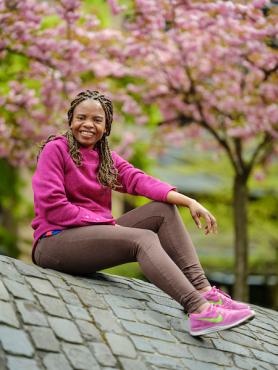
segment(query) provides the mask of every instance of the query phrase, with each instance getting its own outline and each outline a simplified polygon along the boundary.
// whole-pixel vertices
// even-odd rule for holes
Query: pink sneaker
[[[217,305],[223,308],[228,309],[237,310],[250,309],[250,308],[247,304],[240,302],[232,300],[230,296],[224,292],[214,286],[213,286],[211,290],[201,294],[210,304]]]
[[[189,314],[190,332],[191,335],[196,336],[223,330],[236,326],[254,317],[254,312],[249,309],[233,310],[227,310],[215,305],[211,304],[209,308],[204,312],[197,314]]]

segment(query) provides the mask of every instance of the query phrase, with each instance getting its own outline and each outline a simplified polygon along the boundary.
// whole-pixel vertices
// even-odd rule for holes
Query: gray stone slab
[[[71,318],[71,316],[69,312],[65,303],[60,299],[44,295],[37,294],[38,299],[44,310],[47,313],[51,315],[60,317],[65,318]]]
[[[243,325],[235,327],[228,331],[229,332],[234,332],[242,334],[245,337],[249,337],[257,341],[258,339],[256,335],[250,328],[251,327],[246,328],[246,324],[244,323]],[[256,332],[257,334],[257,329]],[[260,330],[262,330],[261,328]]]
[[[7,356],[7,366],[9,370],[39,370],[41,369],[39,365],[37,364],[36,360],[22,357],[14,356]]]
[[[120,335],[113,333],[105,333],[105,336],[108,343],[114,355],[122,356],[130,358],[136,358],[137,354],[133,344],[126,336]]]
[[[106,344],[102,343],[89,343],[89,346],[94,356],[100,364],[100,365],[105,366],[116,366],[117,362],[116,358],[115,358],[110,349]]]
[[[258,340],[252,338],[242,334],[243,333],[236,332],[233,330],[225,330],[227,331],[223,331],[219,332],[219,335],[225,340],[229,342],[235,343],[243,346],[257,349],[261,349],[262,345],[262,343]]]
[[[246,356],[250,356],[250,351],[248,348],[238,344],[229,342],[221,339],[212,339],[212,341],[217,349],[224,351],[241,355]]]
[[[112,308],[111,309],[118,318],[127,320],[132,321],[136,321],[137,319],[135,315],[134,310],[132,310],[115,305],[110,307]]]
[[[273,338],[269,336],[267,332],[263,333],[256,332],[256,337],[257,335],[258,340],[265,344],[266,343],[276,346],[278,346],[278,340],[277,338]]]
[[[35,345],[36,349],[44,350],[46,351],[59,352],[59,342],[55,336],[50,328],[39,327],[33,326],[28,326],[27,329]]]
[[[223,369],[231,370],[229,369],[233,370],[231,367],[225,368],[223,366],[219,366],[215,364],[204,362],[198,361],[196,360],[186,359],[181,360],[183,361],[185,368],[185,369],[190,370],[225,370]],[[251,370],[250,368],[248,369]],[[252,370],[256,370],[254,369],[253,369]]]
[[[131,298],[116,296],[108,295],[106,294],[103,296],[106,302],[112,307],[115,305],[126,308],[133,308],[142,309],[142,310],[146,308],[146,303],[143,301],[139,301],[135,299]]]
[[[110,293],[108,287],[96,284],[94,285],[92,285],[91,288],[93,291],[99,294],[106,294],[104,293],[108,294],[107,293],[109,294]]]
[[[35,301],[35,298],[31,291],[29,287],[25,284],[20,283],[14,280],[11,280],[7,278],[4,278],[3,280],[7,288],[14,297],[18,298],[27,299],[25,300]]]
[[[0,313],[1,311],[0,318],[0,323],[2,323],[18,328],[19,326],[19,322],[17,318],[16,313],[14,306],[14,304],[9,302],[0,301]]]
[[[26,277],[26,279],[35,291],[41,294],[47,295],[55,297],[59,297],[59,295],[49,281],[37,278],[31,277]]]
[[[189,324],[188,319],[184,314],[184,317],[180,319],[181,318],[171,318],[170,321],[170,326],[174,329],[183,333],[185,332],[189,332]]]
[[[231,357],[231,354],[216,350],[212,349],[194,347],[190,346],[189,349],[190,351],[193,355],[195,359],[201,361],[210,363],[214,363],[218,365],[225,366],[232,366],[233,364]]]
[[[185,313],[181,310],[174,308],[157,304],[158,303],[148,302],[147,301],[147,306],[151,309],[160,313],[175,317],[179,318],[183,318],[185,317]]]
[[[21,275],[16,269],[13,264],[0,261],[0,271],[1,275],[6,276],[10,279],[15,280],[20,282],[24,282],[24,278]]]
[[[164,306],[166,306],[178,309],[179,310],[183,310],[183,308],[179,303],[172,299],[168,296],[169,297],[161,297],[154,295],[151,297],[154,302]]]
[[[236,367],[247,370],[254,369],[259,370],[263,369],[270,370],[274,370],[274,369],[273,365],[257,360],[253,358],[249,358],[236,355],[233,356],[233,357]]]
[[[274,354],[270,353],[268,353],[254,349],[252,349],[252,351],[257,359],[265,362],[270,363],[274,365],[278,365],[278,356]]]
[[[76,320],[76,323],[85,340],[100,341],[98,342],[102,341],[102,338],[100,332],[95,326],[93,323],[87,321],[81,320]]]
[[[130,283],[130,279],[122,276],[110,274],[108,273],[96,273],[93,280],[96,283],[100,283],[104,284],[108,286],[111,286],[111,283],[116,286],[129,288]]]
[[[47,370],[72,370],[72,368],[69,363],[65,356],[63,354],[49,353],[50,354],[46,354],[43,359],[43,363]]]
[[[91,289],[91,285],[89,281],[88,280],[78,276],[66,274],[61,275],[63,278],[67,283],[68,284],[72,286],[77,286],[89,289]]]
[[[122,288],[114,287],[116,286],[112,286],[108,288],[111,293],[111,294],[116,295],[120,295],[118,296],[132,298],[138,300],[142,300],[149,301],[149,297],[145,294],[139,291],[135,291],[131,289]]]
[[[103,331],[111,331],[119,334],[123,332],[118,320],[109,310],[104,310],[93,307],[89,308],[90,313],[93,317],[96,324],[99,329]]]
[[[152,339],[152,345],[155,350],[159,353],[163,355],[174,356],[172,357],[181,358],[193,358],[192,354],[188,351],[188,346],[180,343],[172,343],[166,342],[162,340]]]
[[[77,286],[73,286],[73,289],[76,293],[81,301],[84,305],[89,307],[91,306],[101,308],[105,308],[108,306],[107,305],[103,299],[103,298],[97,295],[96,294],[93,290],[84,288]]]
[[[170,324],[170,318],[157,312],[153,311],[149,309],[143,311],[143,310],[134,309],[133,311],[132,309],[132,313],[134,313],[138,321],[144,323],[159,327],[166,329],[170,329],[171,325]]]
[[[85,308],[79,306],[67,304],[67,307],[71,314],[73,318],[77,319],[81,319],[89,321],[93,320],[92,319],[88,312]]]
[[[274,344],[264,343],[264,348],[268,351],[276,355],[278,355],[278,341],[277,343],[273,345]]]
[[[140,360],[135,359],[131,359],[123,358],[119,357],[119,360],[122,366],[123,370],[129,370],[133,369],[140,370],[149,370],[149,368]]]
[[[206,338],[206,336],[198,337],[194,337],[187,333],[183,332],[176,331],[172,331],[172,334],[177,338],[179,342],[186,344],[192,345],[200,347],[210,348],[214,348],[214,346],[210,338]]]
[[[76,294],[67,290],[59,288],[58,287],[58,291],[64,301],[65,302],[73,305],[82,306],[82,304],[80,300]]]
[[[63,343],[62,346],[64,352],[69,361],[74,369],[85,370],[93,369],[96,370],[101,368],[99,366],[92,354],[86,346],[66,343]]]
[[[28,337],[24,331],[22,330],[12,328],[4,326],[0,326],[0,340],[5,351],[6,351],[11,354],[22,355],[29,357],[30,357],[34,354],[34,350],[30,341]]]
[[[132,284],[129,285],[135,290],[138,291],[145,293],[147,293],[151,301],[152,299],[152,297],[155,296],[167,298],[169,299],[169,296],[161,290],[156,287],[144,286],[132,283]]]
[[[256,330],[257,327],[268,331],[271,332],[277,333],[277,332],[276,328],[272,325],[265,323],[261,321],[256,318],[246,325],[250,325],[251,329],[252,330]]]
[[[10,298],[9,294],[6,288],[1,280],[0,281],[0,299],[6,301],[8,301]]]
[[[66,289],[70,289],[70,286],[61,278],[57,276],[49,275],[47,277],[55,288],[62,288],[68,290]]]
[[[59,338],[69,342],[76,343],[82,343],[83,341],[79,331],[75,324],[71,321],[66,319],[58,318],[49,316],[48,318],[50,325],[57,336]]]
[[[165,369],[163,368],[174,370],[184,370],[184,366],[183,362],[179,359],[175,359],[174,357],[163,356],[155,354],[144,354],[145,359],[148,364],[157,366],[160,370],[160,368]]]
[[[135,323],[126,321],[122,321],[122,324],[127,331],[132,334],[140,335],[151,338],[155,338],[160,339],[171,342],[176,342],[176,340],[170,332],[163,329],[151,326],[151,325],[139,323]]]
[[[130,335],[129,337],[132,341],[137,350],[147,352],[154,352],[154,349],[152,345],[152,340],[154,339],[150,339],[142,336]]]
[[[17,308],[21,315],[22,319],[25,324],[29,324],[41,326],[48,326],[48,323],[46,318],[44,314],[41,310],[37,302],[33,302],[22,300],[16,300],[16,304]]]
[[[14,258],[13,262],[17,270],[18,270],[21,275],[25,275],[30,276],[41,278],[45,278],[44,274],[35,266],[19,260],[15,259]]]

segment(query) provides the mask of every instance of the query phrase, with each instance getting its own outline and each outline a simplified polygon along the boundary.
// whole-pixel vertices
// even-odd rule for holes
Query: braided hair
[[[85,100],[90,99],[97,100],[101,105],[105,113],[105,117],[106,133],[104,133],[101,140],[96,143],[95,147],[99,149],[100,157],[100,164],[97,176],[98,181],[103,185],[113,189],[120,187],[117,181],[118,174],[118,170],[115,168],[108,143],[107,136],[110,135],[113,118],[113,106],[111,100],[106,97],[97,91],[85,90],[87,91],[80,92],[71,103],[70,108],[67,113],[69,126],[71,125],[74,113],[74,110],[76,106]],[[82,156],[79,149],[80,145],[73,135],[71,129],[68,129],[65,133],[61,134],[67,139],[69,153],[72,159],[77,166],[82,166]],[[56,138],[56,135],[50,135],[39,147],[39,152],[37,158],[38,159],[41,152],[46,144]]]

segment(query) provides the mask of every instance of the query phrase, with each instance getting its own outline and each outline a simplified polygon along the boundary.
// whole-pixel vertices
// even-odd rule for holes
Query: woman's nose
[[[83,126],[87,127],[88,128],[94,128],[95,126],[95,125],[94,121],[90,120],[87,120],[85,121]]]

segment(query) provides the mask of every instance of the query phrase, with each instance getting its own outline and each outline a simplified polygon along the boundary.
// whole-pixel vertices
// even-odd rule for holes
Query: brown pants
[[[56,235],[40,239],[35,250],[35,260],[38,265],[44,268],[49,268],[68,273],[80,275],[90,273],[124,263],[137,261],[146,277],[150,281],[182,305],[187,312],[193,312],[202,304],[206,302],[197,290],[209,285],[196,253],[195,248],[187,231],[184,226],[177,207],[168,203],[153,201],[126,213],[116,220],[118,226],[108,225],[95,225],[66,229]]]

